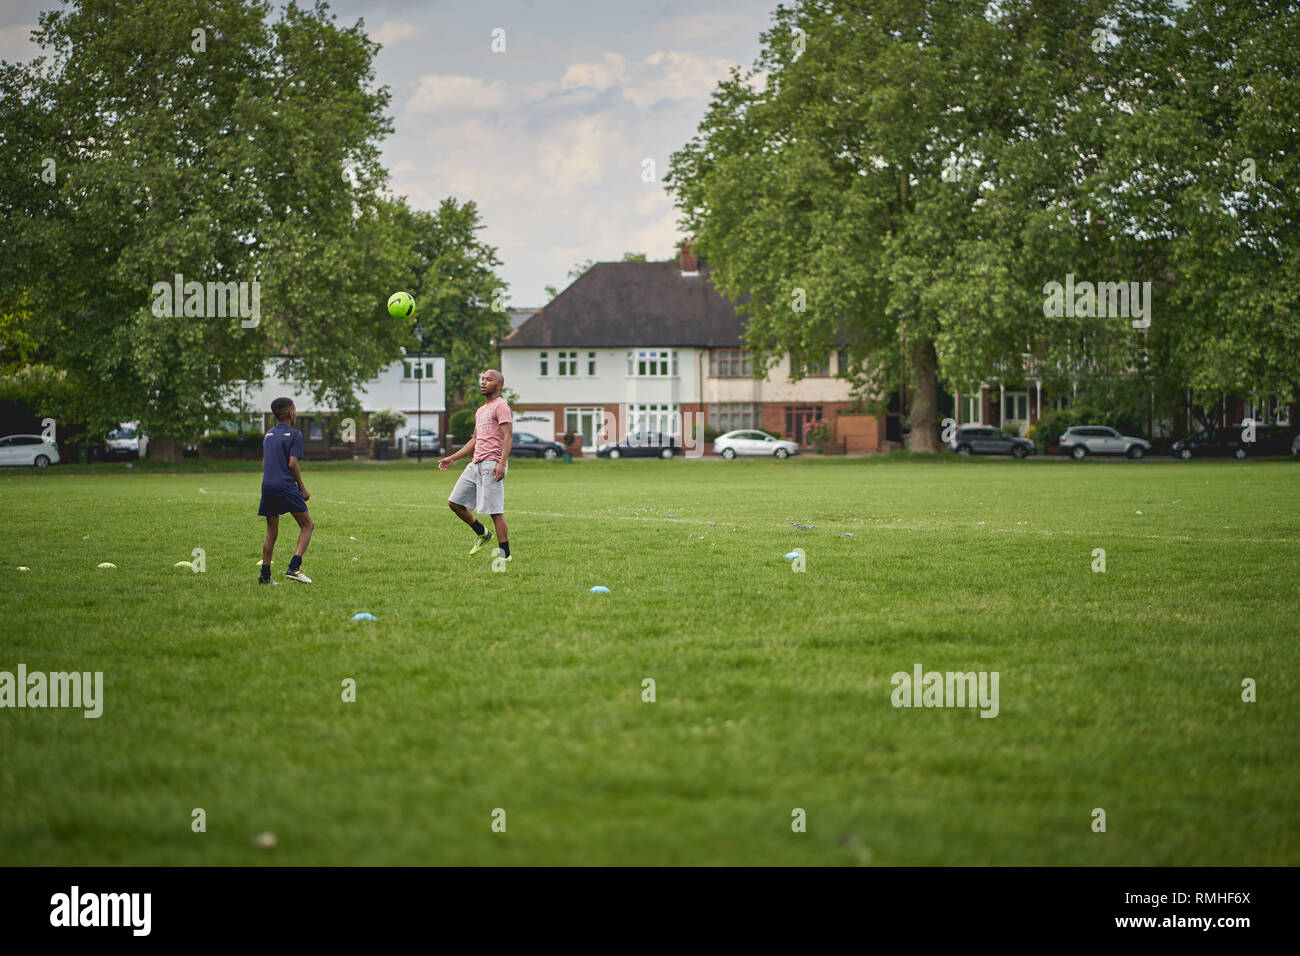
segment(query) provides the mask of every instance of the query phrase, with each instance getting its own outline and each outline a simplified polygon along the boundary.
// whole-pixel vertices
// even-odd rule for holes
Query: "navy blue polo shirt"
[[[297,483],[288,466],[290,455],[301,460],[303,453],[303,437],[300,430],[284,424],[276,424],[265,434],[263,451],[264,469],[262,488],[264,492],[273,492],[281,494],[297,494]]]

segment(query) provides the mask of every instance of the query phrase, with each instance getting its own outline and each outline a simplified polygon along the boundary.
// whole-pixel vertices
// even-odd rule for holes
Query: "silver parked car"
[[[1144,439],[1135,437],[1122,435],[1115,430],[1105,426],[1071,426],[1061,435],[1060,444],[1061,452],[1070,456],[1077,460],[1081,460],[1090,454],[1109,455],[1124,455],[1133,459],[1142,458],[1150,449],[1150,443]]]
[[[760,430],[747,429],[731,431],[719,436],[714,442],[714,452],[729,460],[741,456],[770,456],[782,459],[799,454],[799,447],[797,443],[778,439]]]

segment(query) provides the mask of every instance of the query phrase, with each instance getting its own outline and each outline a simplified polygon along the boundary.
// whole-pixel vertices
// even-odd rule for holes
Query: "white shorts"
[[[492,515],[504,513],[504,479],[498,481],[492,476],[498,462],[494,460],[485,460],[478,462],[472,462],[465,466],[450,496],[449,501],[470,508],[480,514]],[[508,462],[505,470],[508,477]]]

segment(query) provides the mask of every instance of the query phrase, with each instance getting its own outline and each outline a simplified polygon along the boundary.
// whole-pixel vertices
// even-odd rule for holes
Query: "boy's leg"
[[[314,529],[314,524],[308,511],[290,512],[299,526],[299,535],[294,555],[290,561],[286,576],[305,583],[311,582],[301,571],[302,558],[307,547]]]
[[[274,547],[278,534],[278,515],[273,515],[266,515],[267,531],[262,550],[262,567],[260,573],[261,580],[270,581],[270,567]]]
[[[299,527],[299,534],[294,556],[300,563],[311,538],[314,527],[314,523],[310,517],[309,511],[291,512]]]

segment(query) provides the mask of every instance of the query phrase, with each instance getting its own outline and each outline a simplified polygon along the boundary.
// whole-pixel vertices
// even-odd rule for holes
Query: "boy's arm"
[[[296,482],[304,501],[308,500],[310,496],[305,487],[298,465],[298,458],[291,455],[288,460],[288,468]]]

